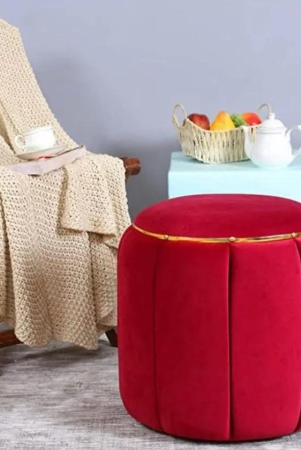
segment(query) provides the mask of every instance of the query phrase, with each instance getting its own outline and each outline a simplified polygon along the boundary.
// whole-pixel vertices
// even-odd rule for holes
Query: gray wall
[[[265,101],[271,102],[279,116],[289,125],[301,123],[301,98],[300,93],[301,59],[300,55],[301,41],[300,0],[118,0],[0,0],[0,16],[20,28],[32,64],[44,93],[60,122],[74,139],[87,145],[92,151],[112,154],[139,156],[144,168],[140,176],[132,179],[129,185],[130,206],[133,215],[146,205],[166,197],[167,187],[167,175],[170,153],[179,149],[171,122],[171,109],[176,102],[181,101],[189,111],[207,112],[212,118],[220,108],[237,111],[254,109]]]

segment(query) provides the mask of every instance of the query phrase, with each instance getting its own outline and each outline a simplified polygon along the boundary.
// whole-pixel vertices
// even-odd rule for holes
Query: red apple
[[[205,115],[203,114],[193,113],[189,115],[188,118],[190,120],[196,125],[206,130],[210,130],[210,123],[209,118]]]
[[[242,114],[241,115],[247,124],[251,126],[258,125],[262,123],[261,119],[256,113],[250,112],[246,112]]]

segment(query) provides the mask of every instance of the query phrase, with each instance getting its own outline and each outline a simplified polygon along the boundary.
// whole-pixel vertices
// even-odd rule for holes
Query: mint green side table
[[[301,156],[296,158],[294,162],[286,168],[281,170],[269,171],[261,169],[253,165],[252,161],[246,161],[234,163],[211,165],[201,163],[191,158],[187,157],[180,152],[176,152],[171,154],[171,163],[168,175],[168,197],[171,198],[188,195],[197,194],[220,193],[235,193],[252,194],[273,195],[292,199],[301,202]]]

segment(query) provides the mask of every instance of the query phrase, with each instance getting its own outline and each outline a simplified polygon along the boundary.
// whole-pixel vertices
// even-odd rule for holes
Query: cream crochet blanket
[[[35,127],[51,124],[54,128],[59,143],[65,143],[69,149],[76,146],[75,142],[65,133],[51,112],[39,88],[25,53],[18,30],[0,19],[0,205],[0,320],[14,326],[17,337],[23,342],[32,346],[46,345],[51,339],[74,343],[90,349],[96,348],[99,334],[116,326],[116,253],[121,235],[130,222],[127,205],[124,168],[121,160],[105,155],[94,155],[89,152],[87,157],[54,172],[38,177],[25,176],[6,169],[5,165],[16,163],[14,136]]]

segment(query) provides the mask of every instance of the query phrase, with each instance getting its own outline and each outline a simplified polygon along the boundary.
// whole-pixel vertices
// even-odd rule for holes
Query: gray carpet
[[[158,434],[145,428],[128,416],[123,407],[118,394],[117,367],[117,352],[103,340],[98,351],[90,352],[70,346],[54,344],[44,349],[30,349],[23,346],[10,347],[0,350],[0,400],[1,404],[0,449],[13,450],[41,450],[45,449],[58,450],[110,450],[114,449],[165,450],[202,450],[234,449],[301,450],[301,433],[282,439],[249,444],[221,445],[189,442]]]

